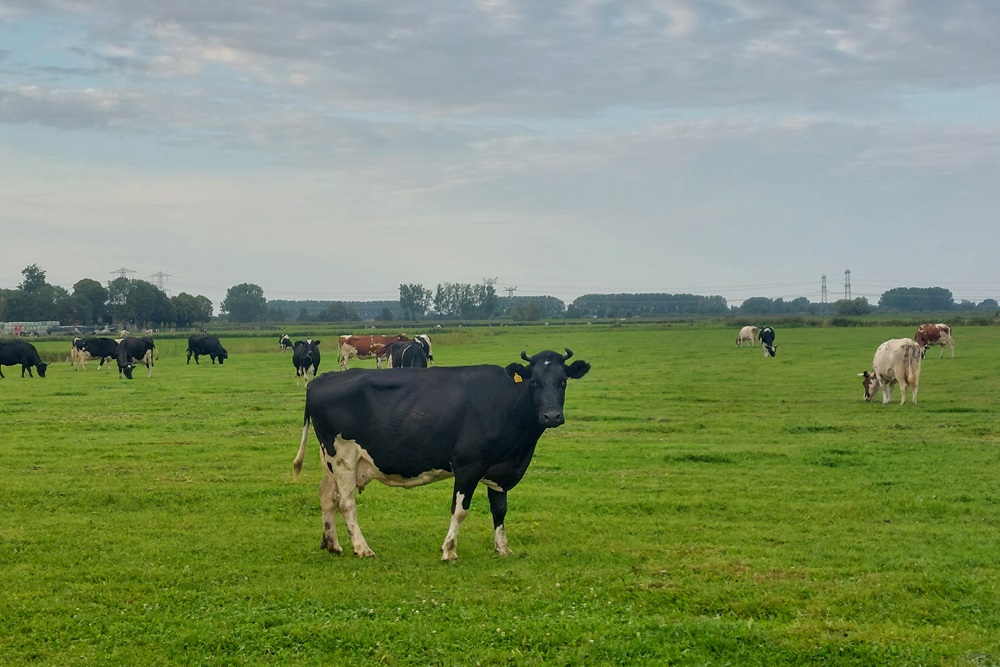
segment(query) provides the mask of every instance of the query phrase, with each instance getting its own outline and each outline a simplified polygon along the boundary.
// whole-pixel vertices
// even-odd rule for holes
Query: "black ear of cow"
[[[522,379],[530,377],[530,369],[518,363],[509,363],[504,370],[516,382],[518,377],[522,378]]]
[[[317,346],[320,345],[321,341],[319,340],[314,340],[312,344]]]
[[[591,367],[589,363],[581,360],[578,360],[566,367],[566,374],[568,378],[575,379],[581,378],[589,371]]]

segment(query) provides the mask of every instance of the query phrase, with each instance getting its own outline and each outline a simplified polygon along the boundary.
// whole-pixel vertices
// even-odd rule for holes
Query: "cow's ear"
[[[315,340],[314,339],[313,344],[317,346],[320,345],[321,341],[319,340]]]
[[[566,374],[568,378],[578,379],[584,376],[590,369],[590,363],[581,360],[577,360],[567,367],[566,368]]]
[[[524,366],[518,363],[511,363],[504,368],[505,372],[516,382],[520,382],[530,377],[530,368]]]

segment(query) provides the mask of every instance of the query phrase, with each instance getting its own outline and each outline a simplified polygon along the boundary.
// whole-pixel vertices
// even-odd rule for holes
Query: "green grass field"
[[[514,556],[496,557],[485,489],[477,493],[453,563],[440,563],[440,546],[448,527],[449,481],[405,491],[372,483],[359,498],[359,522],[378,559],[339,558],[320,549],[319,447],[312,438],[302,477],[293,484],[291,465],[300,437],[304,393],[274,336],[222,338],[231,355],[225,366],[185,364],[183,339],[157,339],[160,354],[152,378],[118,379],[116,370],[75,372],[66,360],[69,342],[43,341],[37,347],[52,364],[45,379],[20,379],[20,367],[4,367],[0,404],[0,665],[597,665],[1000,665],[1000,366],[997,327],[956,328],[956,358],[939,359],[936,347],[924,361],[918,405],[864,403],[859,377],[882,340],[912,335],[912,328],[778,329],[778,357],[733,347],[736,330],[657,325],[615,328],[581,325],[457,330],[433,336],[438,365],[517,362],[521,350],[572,348],[593,370],[568,388],[565,425],[544,435],[523,482],[510,493],[507,530]],[[335,335],[320,333],[326,371],[336,369]]]

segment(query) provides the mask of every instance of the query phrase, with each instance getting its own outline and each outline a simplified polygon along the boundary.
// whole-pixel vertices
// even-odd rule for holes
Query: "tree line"
[[[661,293],[586,294],[567,304],[553,296],[499,296],[492,284],[440,283],[432,290],[418,283],[399,284],[399,300],[363,301],[267,300],[263,288],[253,282],[230,286],[220,306],[221,316],[233,322],[317,322],[455,320],[485,320],[538,321],[547,319],[620,318],[659,316],[784,315],[795,314],[847,316],[886,313],[998,312],[1000,307],[995,299],[955,302],[952,292],[940,287],[898,287],[885,291],[877,304],[870,304],[865,296],[831,303],[814,303],[803,297],[790,300],[752,297],[733,307],[721,296]],[[103,284],[87,277],[74,284],[72,292],[47,282],[45,271],[33,264],[21,271],[23,280],[16,289],[0,289],[0,322],[56,320],[65,324],[90,324],[180,327],[203,326],[213,319],[213,304],[207,297],[181,293],[173,297],[147,281],[120,277]]]

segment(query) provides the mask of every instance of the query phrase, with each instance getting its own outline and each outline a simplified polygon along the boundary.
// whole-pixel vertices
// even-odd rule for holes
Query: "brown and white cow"
[[[945,346],[950,346],[951,350],[951,357],[954,358],[954,341],[951,334],[951,328],[948,324],[942,323],[930,324],[932,323],[926,323],[917,328],[914,339],[921,348],[921,355],[923,358],[926,354],[926,348],[930,345],[941,345],[941,354],[939,358],[943,358],[945,351]]]
[[[917,404],[918,387],[922,355],[922,348],[912,339],[905,338],[886,341],[878,347],[873,358],[873,370],[858,374],[863,377],[864,391],[864,400],[870,403],[877,388],[881,390],[883,405],[891,402],[892,384],[899,383],[902,394],[900,404],[905,404],[907,388],[909,387],[913,405]]]
[[[392,343],[412,340],[402,333],[397,336],[369,335],[345,335],[339,337],[338,358],[341,370],[346,370],[348,360],[352,357],[363,359],[375,358],[377,368],[381,368],[382,359],[385,355],[385,348]]]
[[[742,347],[745,340],[748,341],[751,348],[756,347],[756,337],[758,332],[758,328],[754,326],[746,326],[742,327],[736,340],[736,347]]]

